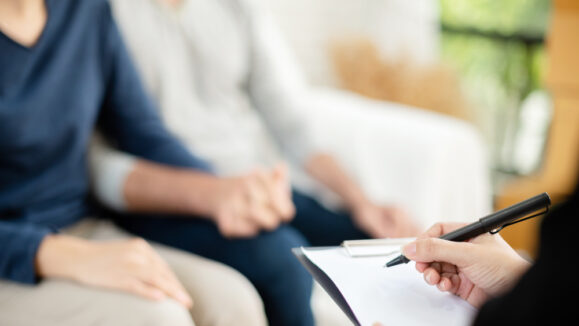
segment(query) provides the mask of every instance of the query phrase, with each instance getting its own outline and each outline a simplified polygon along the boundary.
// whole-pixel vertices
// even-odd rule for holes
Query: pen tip
[[[404,263],[408,263],[409,261],[409,259],[402,255],[399,256],[389,261],[385,266],[386,267],[390,267],[398,265]]]

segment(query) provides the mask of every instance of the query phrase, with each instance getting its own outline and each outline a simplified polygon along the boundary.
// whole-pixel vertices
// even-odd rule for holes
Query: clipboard
[[[292,252],[300,262],[308,271],[312,276],[323,288],[346,315],[354,325],[358,326],[361,324],[350,306],[338,288],[326,273],[319,268],[309,260],[300,248],[293,248]],[[381,251],[379,247],[390,246],[402,246],[411,241],[415,238],[397,238],[395,239],[375,239],[353,240],[347,240],[342,242],[341,247],[345,249],[349,256],[353,258],[362,257],[366,257],[389,256],[399,252],[399,250],[393,250]],[[335,247],[309,247],[308,250],[323,250]]]
[[[383,251],[380,255],[351,255],[346,248],[358,245],[367,249],[367,244],[378,246],[380,241],[375,240],[371,242],[357,242],[328,247],[305,247],[293,248],[292,252],[315,280],[328,294],[354,325],[361,326],[368,326],[380,321],[385,325],[407,325],[420,326],[445,323],[449,326],[462,326],[471,322],[476,309],[460,298],[448,293],[444,293],[424,282],[422,275],[416,272],[412,263],[389,270],[383,269],[388,255],[400,246],[391,242],[382,243]]]
[[[357,326],[361,325],[347,301],[335,284],[326,273],[319,268],[308,259],[300,248],[293,248],[292,252],[300,262],[308,271],[312,276],[322,287],[345,314],[352,323]],[[361,257],[366,257],[389,256],[399,252],[399,250],[380,250],[380,247],[389,246],[402,246],[414,240],[415,238],[387,238],[383,239],[374,239],[352,240],[343,241],[341,245],[350,257],[354,258]],[[323,250],[336,247],[309,247],[308,250]]]
[[[345,314],[352,323],[357,326],[361,326],[361,325],[344,297],[334,283],[328,276],[327,274],[320,269],[307,258],[302,251],[301,248],[292,248],[292,252],[313,277],[322,287]],[[321,249],[325,247],[320,247]]]

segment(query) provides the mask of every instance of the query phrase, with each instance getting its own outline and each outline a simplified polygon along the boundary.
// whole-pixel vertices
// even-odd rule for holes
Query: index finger
[[[189,308],[193,306],[193,301],[183,286],[164,259],[151,247],[149,258],[152,265],[151,270],[154,276],[147,280],[170,296],[174,298]]]
[[[467,223],[453,222],[446,222],[444,223],[437,223],[432,226],[428,229],[422,234],[417,237],[420,239],[438,237],[453,231],[468,224]]]

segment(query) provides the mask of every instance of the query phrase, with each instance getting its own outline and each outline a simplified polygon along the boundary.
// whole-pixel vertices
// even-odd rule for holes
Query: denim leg
[[[311,245],[316,246],[327,246],[340,245],[343,240],[366,239],[370,237],[354,225],[350,215],[344,212],[334,212],[329,210],[312,198],[299,192],[294,190],[292,194],[293,201],[296,208],[296,215],[290,224],[303,234]]]
[[[258,236],[248,239],[227,239],[221,236],[214,224],[204,219],[144,216],[131,216],[117,217],[117,223],[130,232],[156,242],[168,245],[224,263],[236,269],[250,280],[262,297],[269,323],[273,326],[314,326],[314,321],[310,301],[313,282],[311,277],[291,252],[291,248],[308,245],[302,235],[291,226],[285,225],[272,232],[262,232]]]

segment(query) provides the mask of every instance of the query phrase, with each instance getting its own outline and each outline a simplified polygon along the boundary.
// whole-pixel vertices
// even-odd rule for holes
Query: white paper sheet
[[[360,323],[364,326],[379,322],[386,326],[440,325],[451,326],[465,326],[470,324],[477,310],[465,301],[451,294],[440,292],[437,288],[427,285],[420,274],[416,271],[413,263],[387,268],[382,267],[388,260],[396,256],[384,257],[367,257],[353,258],[348,256],[344,248],[339,247],[328,249],[301,249],[308,259],[327,274],[343,295]]]

